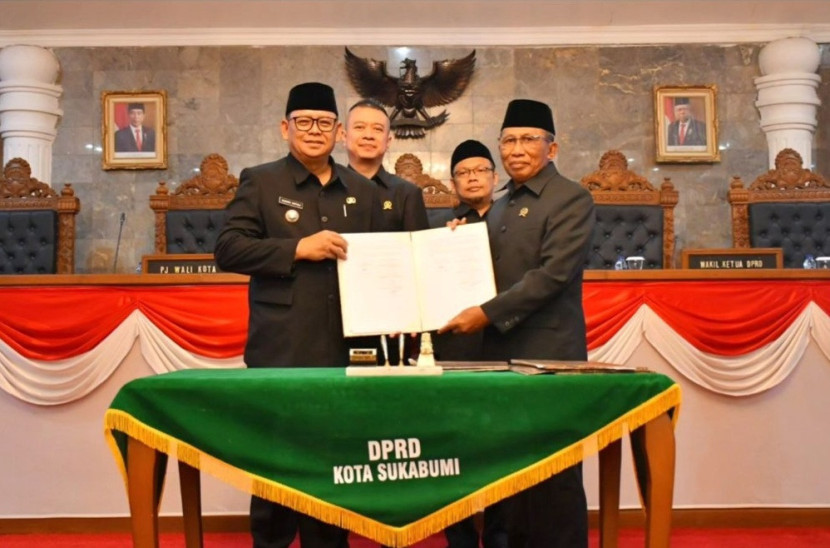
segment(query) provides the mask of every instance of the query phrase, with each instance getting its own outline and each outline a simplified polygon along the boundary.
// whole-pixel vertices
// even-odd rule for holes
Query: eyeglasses
[[[521,147],[526,148],[539,142],[543,139],[548,140],[550,137],[543,135],[523,135],[518,137],[514,136],[507,136],[500,139],[499,144],[500,149],[505,150],[512,150],[519,142],[523,146]]]
[[[327,132],[331,131],[335,128],[337,120],[336,118],[327,117],[315,118],[303,116],[299,116],[289,119],[294,121],[297,130],[302,131],[309,131],[316,122],[318,129],[322,132]]]
[[[462,169],[455,171],[454,176],[459,179],[467,179],[473,174],[478,177],[481,177],[493,172],[495,170],[490,167],[480,167],[472,169]]]

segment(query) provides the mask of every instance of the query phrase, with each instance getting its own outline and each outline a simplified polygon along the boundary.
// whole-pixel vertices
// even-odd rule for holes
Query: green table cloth
[[[120,390],[105,415],[105,432],[126,479],[126,437],[133,437],[151,447],[247,491],[389,545],[408,545],[570,466],[659,415],[672,411],[680,404],[680,389],[668,376],[650,373],[547,375],[526,376],[510,372],[446,372],[441,376],[405,377],[347,377],[343,369],[308,368],[276,369],[186,370],[133,380]]]

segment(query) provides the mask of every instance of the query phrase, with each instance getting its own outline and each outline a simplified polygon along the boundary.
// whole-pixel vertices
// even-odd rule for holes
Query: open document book
[[[424,332],[438,329],[465,308],[482,304],[496,295],[495,283],[486,222],[458,226],[454,231],[446,227],[410,232],[341,234],[348,241],[348,259],[338,261],[338,274],[344,334],[347,338],[352,336]]]
[[[511,359],[509,363],[510,370],[516,372],[529,375],[542,374],[607,373],[625,373],[650,372],[647,368],[641,367],[633,367],[608,363],[591,361],[565,361],[541,360]]]

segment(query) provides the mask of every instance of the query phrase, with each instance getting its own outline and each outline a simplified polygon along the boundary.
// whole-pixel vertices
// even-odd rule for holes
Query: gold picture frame
[[[104,91],[102,95],[102,137],[103,143],[102,166],[103,170],[128,169],[167,169],[166,96],[166,91]]]
[[[720,161],[720,150],[718,144],[718,123],[716,101],[717,89],[715,85],[691,85],[687,86],[656,86],[654,95],[655,123],[656,163],[712,163]]]

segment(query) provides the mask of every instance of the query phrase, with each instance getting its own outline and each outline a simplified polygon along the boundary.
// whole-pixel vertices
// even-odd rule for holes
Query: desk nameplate
[[[783,269],[783,253],[781,248],[728,248],[726,249],[683,249],[681,256],[683,269],[732,270]]]
[[[149,274],[175,274],[179,275],[190,274],[217,274],[224,273],[216,266],[214,254],[159,254],[157,255],[146,255],[142,257],[142,273]]]

